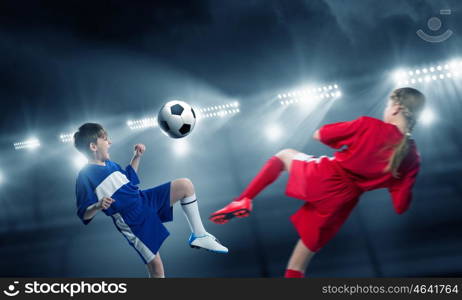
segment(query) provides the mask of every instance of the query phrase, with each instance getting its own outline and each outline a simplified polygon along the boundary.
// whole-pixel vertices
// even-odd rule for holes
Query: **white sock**
[[[191,195],[193,196],[186,197],[180,200],[181,206],[182,208],[191,230],[196,236],[200,236],[205,234],[206,232],[201,219],[198,207],[197,199],[195,194]]]

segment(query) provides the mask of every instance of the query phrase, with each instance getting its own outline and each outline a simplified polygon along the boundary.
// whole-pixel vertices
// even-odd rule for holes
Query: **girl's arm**
[[[365,117],[361,117],[357,119],[352,121],[334,123],[325,125],[320,128],[314,133],[313,138],[332,148],[339,149],[344,146],[350,146],[355,140],[357,134],[361,128],[366,128],[365,123],[369,120]]]
[[[320,141],[319,129],[315,131],[313,135],[313,139],[318,140],[316,141]]]
[[[408,210],[409,207],[412,200],[412,190],[415,183],[419,168],[417,167],[411,171],[406,174],[402,179],[396,181],[396,183],[389,187],[389,191],[391,195],[394,208],[397,214],[401,214]]]

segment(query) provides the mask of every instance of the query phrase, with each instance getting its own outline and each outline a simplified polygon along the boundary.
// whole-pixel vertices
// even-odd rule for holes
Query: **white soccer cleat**
[[[228,253],[228,248],[224,247],[214,236],[208,233],[205,234],[201,236],[197,236],[193,233],[192,233],[189,239],[189,244],[191,248],[202,248],[209,251],[217,253]]]

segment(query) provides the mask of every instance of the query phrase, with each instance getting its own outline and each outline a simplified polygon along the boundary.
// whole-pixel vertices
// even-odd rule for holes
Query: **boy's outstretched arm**
[[[146,148],[145,145],[141,144],[136,144],[134,147],[134,155],[130,163],[130,164],[135,171],[137,172],[138,170],[140,160]]]
[[[104,197],[103,199],[92,205],[88,207],[84,215],[83,219],[86,220],[92,219],[97,213],[98,211],[109,208],[114,201],[115,203],[115,200],[111,198]]]

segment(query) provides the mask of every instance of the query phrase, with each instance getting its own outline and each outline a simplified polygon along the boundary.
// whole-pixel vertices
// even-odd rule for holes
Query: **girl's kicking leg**
[[[217,211],[211,215],[210,220],[219,224],[224,224],[234,217],[247,217],[252,209],[252,200],[265,188],[276,180],[283,171],[290,171],[291,164],[294,156],[301,152],[291,149],[284,149],[268,160],[256,176],[241,194],[239,197],[222,209]]]
[[[311,259],[315,253],[307,248],[303,243],[300,238],[297,243],[289,260],[285,273],[284,277],[289,278],[303,278],[306,269]]]
[[[147,263],[147,267],[150,279],[151,278],[165,278],[164,270],[161,258],[159,253],[159,251],[151,261]]]
[[[170,200],[171,205],[179,201],[189,225],[192,233],[189,239],[189,245],[193,248],[203,248],[210,251],[220,253],[227,253],[228,249],[222,245],[220,243],[216,238],[205,230],[201,219],[194,187],[193,183],[187,178],[173,180],[171,183]]]

